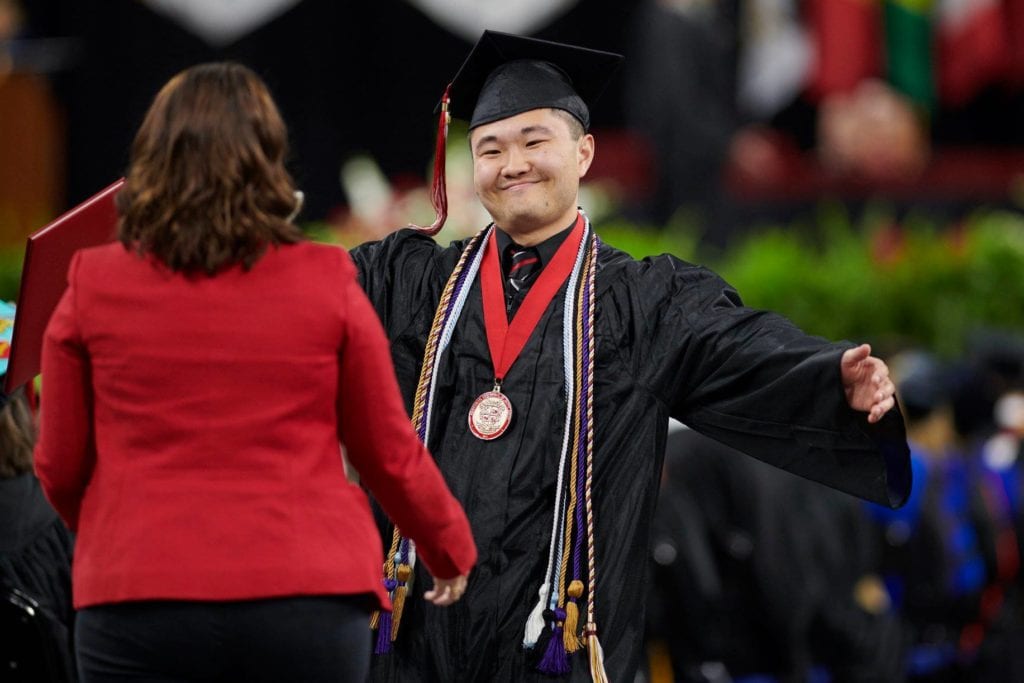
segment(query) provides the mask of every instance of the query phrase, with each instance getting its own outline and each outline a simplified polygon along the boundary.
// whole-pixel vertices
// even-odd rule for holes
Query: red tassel
[[[441,103],[441,111],[438,123],[431,193],[431,202],[436,214],[434,222],[429,227],[424,227],[411,223],[408,227],[430,235],[434,235],[441,230],[447,218],[448,212],[447,200],[445,163],[446,157],[446,146],[450,116],[448,112],[450,97],[451,84],[449,84],[444,93]]]

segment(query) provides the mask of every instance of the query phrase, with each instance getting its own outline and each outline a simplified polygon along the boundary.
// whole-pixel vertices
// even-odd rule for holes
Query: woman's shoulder
[[[348,275],[355,275],[355,269],[350,256],[346,249],[338,245],[328,244],[305,240],[297,243],[272,247],[268,255],[272,258],[278,258],[288,261],[293,265],[306,271],[314,270],[321,274]]]
[[[104,280],[115,280],[124,275],[135,264],[143,264],[146,260],[144,256],[126,246],[117,240],[103,245],[87,247],[79,250],[72,255],[68,268],[67,277],[68,281],[80,284],[94,280],[98,277]]]
[[[122,261],[128,259],[143,259],[138,253],[133,251],[119,241],[113,241],[105,244],[83,248],[76,252],[72,259],[80,263],[95,264],[105,264],[114,261]]]

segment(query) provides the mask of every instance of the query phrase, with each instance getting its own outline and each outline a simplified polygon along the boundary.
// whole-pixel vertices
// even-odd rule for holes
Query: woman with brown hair
[[[69,287],[47,327],[43,352],[44,394],[36,466],[45,492],[78,537],[73,573],[79,669],[83,680],[359,681],[366,676],[370,651],[369,610],[390,605],[379,575],[383,549],[363,490],[346,480],[338,443],[385,511],[417,542],[417,552],[435,578],[427,599],[444,606],[460,598],[477,552],[465,517],[412,428],[399,394],[385,337],[344,250],[307,242],[289,219],[296,208],[294,186],[284,167],[286,130],[262,81],[244,66],[220,63],[194,67],[174,77],[158,94],[135,139],[125,185],[118,198],[120,242],[76,253],[69,270]]]

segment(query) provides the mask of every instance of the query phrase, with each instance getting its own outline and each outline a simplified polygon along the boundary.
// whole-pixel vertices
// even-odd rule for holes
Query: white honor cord
[[[560,560],[562,552],[562,535],[559,531],[564,513],[562,509],[563,486],[571,431],[574,390],[573,343],[575,312],[575,292],[581,269],[590,227],[587,220],[586,228],[567,287],[563,309],[563,355],[564,385],[566,392],[566,413],[563,434],[563,442],[560,455],[548,565],[538,593],[538,602],[528,617],[523,641],[524,647],[531,648],[536,644],[544,625],[543,612],[546,602],[551,609],[557,606],[557,596],[551,589],[552,571]]]

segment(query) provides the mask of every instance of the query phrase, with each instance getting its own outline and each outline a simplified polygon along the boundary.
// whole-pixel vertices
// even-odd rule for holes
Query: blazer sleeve
[[[351,462],[359,472],[361,480],[404,534],[416,542],[418,554],[435,577],[447,579],[469,572],[476,560],[477,551],[465,513],[450,491],[434,461],[417,436],[403,404],[383,328],[366,295],[351,272],[343,278],[345,340],[340,352],[337,408],[340,438]]]
[[[81,502],[92,473],[95,461],[90,361],[82,338],[76,306],[78,288],[76,283],[81,254],[75,254],[69,269],[69,285],[59,302],[49,322],[44,335],[41,361],[43,382],[40,406],[40,432],[34,455],[35,470],[47,497],[70,529],[77,532]]]

